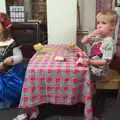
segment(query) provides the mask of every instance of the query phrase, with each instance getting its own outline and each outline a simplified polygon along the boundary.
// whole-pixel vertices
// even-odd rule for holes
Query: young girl
[[[90,42],[91,46],[91,50],[90,55],[88,59],[83,60],[83,64],[88,64],[90,66],[91,72],[91,77],[93,81],[100,80],[102,76],[104,78],[109,69],[108,70],[108,66],[113,57],[114,54],[116,50],[116,47],[115,42],[112,37],[112,32],[115,28],[116,24],[117,24],[118,16],[116,12],[110,9],[106,9],[102,11],[97,15],[97,29],[95,30],[91,33],[84,37],[81,42],[84,44]],[[92,119],[95,120],[100,120],[100,112],[101,106],[98,106],[98,109],[95,103],[96,101],[95,97],[94,95],[93,102],[93,116],[96,116]]]
[[[16,43],[15,42],[10,36],[10,27],[12,26],[9,21],[9,18],[4,14],[0,12],[0,109],[7,108],[8,108],[19,103],[20,98],[21,94],[21,90],[22,88],[25,71],[25,67],[23,66],[22,61],[23,57],[20,49],[18,48],[20,47],[16,47]]]

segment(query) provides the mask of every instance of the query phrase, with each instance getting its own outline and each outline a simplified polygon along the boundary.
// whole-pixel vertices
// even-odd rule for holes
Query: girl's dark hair
[[[6,29],[3,25],[2,21],[1,23],[4,29],[3,32],[4,36],[4,40],[6,40],[10,38],[11,38],[11,36],[10,29]]]
[[[4,36],[4,40],[6,40],[10,38],[11,38],[11,34],[10,30],[12,25],[11,24],[9,18],[9,16],[3,13],[0,13],[0,23],[2,24],[4,31],[3,32]]]

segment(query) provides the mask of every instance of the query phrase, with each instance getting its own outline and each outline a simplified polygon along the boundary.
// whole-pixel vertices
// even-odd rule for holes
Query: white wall
[[[76,23],[77,19],[77,0],[47,0],[47,15],[48,31],[48,43],[51,44],[64,44],[68,42],[69,41],[74,42],[72,43],[76,43],[76,31],[77,21]]]
[[[94,30],[95,26],[95,22],[96,12],[96,0],[79,0],[80,8],[80,12],[81,26],[83,31],[85,31],[92,32],[90,31]]]
[[[0,12],[2,12],[6,13],[6,9],[5,0],[0,0]]]
[[[76,42],[76,32],[77,10],[77,0],[47,0],[47,12],[48,30],[48,43],[50,44],[54,43],[55,44],[63,43],[63,44],[68,42],[69,41]],[[96,9],[96,0],[79,0],[80,8],[80,18],[81,26],[83,31],[87,31],[89,32],[93,31],[95,27]]]

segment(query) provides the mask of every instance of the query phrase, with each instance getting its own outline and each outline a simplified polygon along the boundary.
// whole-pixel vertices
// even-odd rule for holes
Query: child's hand
[[[88,60],[89,62],[89,59],[87,58],[79,58],[76,63],[77,66],[88,66],[89,64]]]
[[[102,31],[98,29],[95,29],[93,32],[83,37],[83,40],[82,38],[81,43],[85,44],[85,43],[89,42],[90,39],[91,41],[91,38],[96,36],[101,35]]]
[[[74,55],[79,58],[81,57],[82,58],[88,58],[87,54],[83,51],[79,52],[78,52]]]
[[[4,66],[3,62],[0,62],[0,71],[3,71],[4,70]]]
[[[98,29],[95,29],[91,34],[90,32],[90,36],[93,37],[100,35],[101,35],[102,31]]]
[[[84,58],[83,60],[83,64],[86,66],[88,66],[90,64],[89,59],[90,58]]]
[[[78,59],[76,63],[77,66],[83,66],[81,65],[88,66],[89,64],[89,58],[85,52],[84,51],[79,53],[81,55],[77,57],[79,58]]]
[[[4,61],[4,64],[11,65],[13,64],[13,59],[11,57],[7,57]]]

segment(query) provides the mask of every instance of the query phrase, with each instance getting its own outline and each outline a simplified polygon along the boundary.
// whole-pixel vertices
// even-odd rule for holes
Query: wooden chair
[[[97,89],[118,89],[117,99],[117,103],[120,103],[120,75],[116,70],[112,69],[111,68],[107,75],[106,79],[102,79],[99,81],[97,81],[96,86]]]
[[[120,103],[120,83],[119,81],[119,85],[117,98],[117,103]]]

